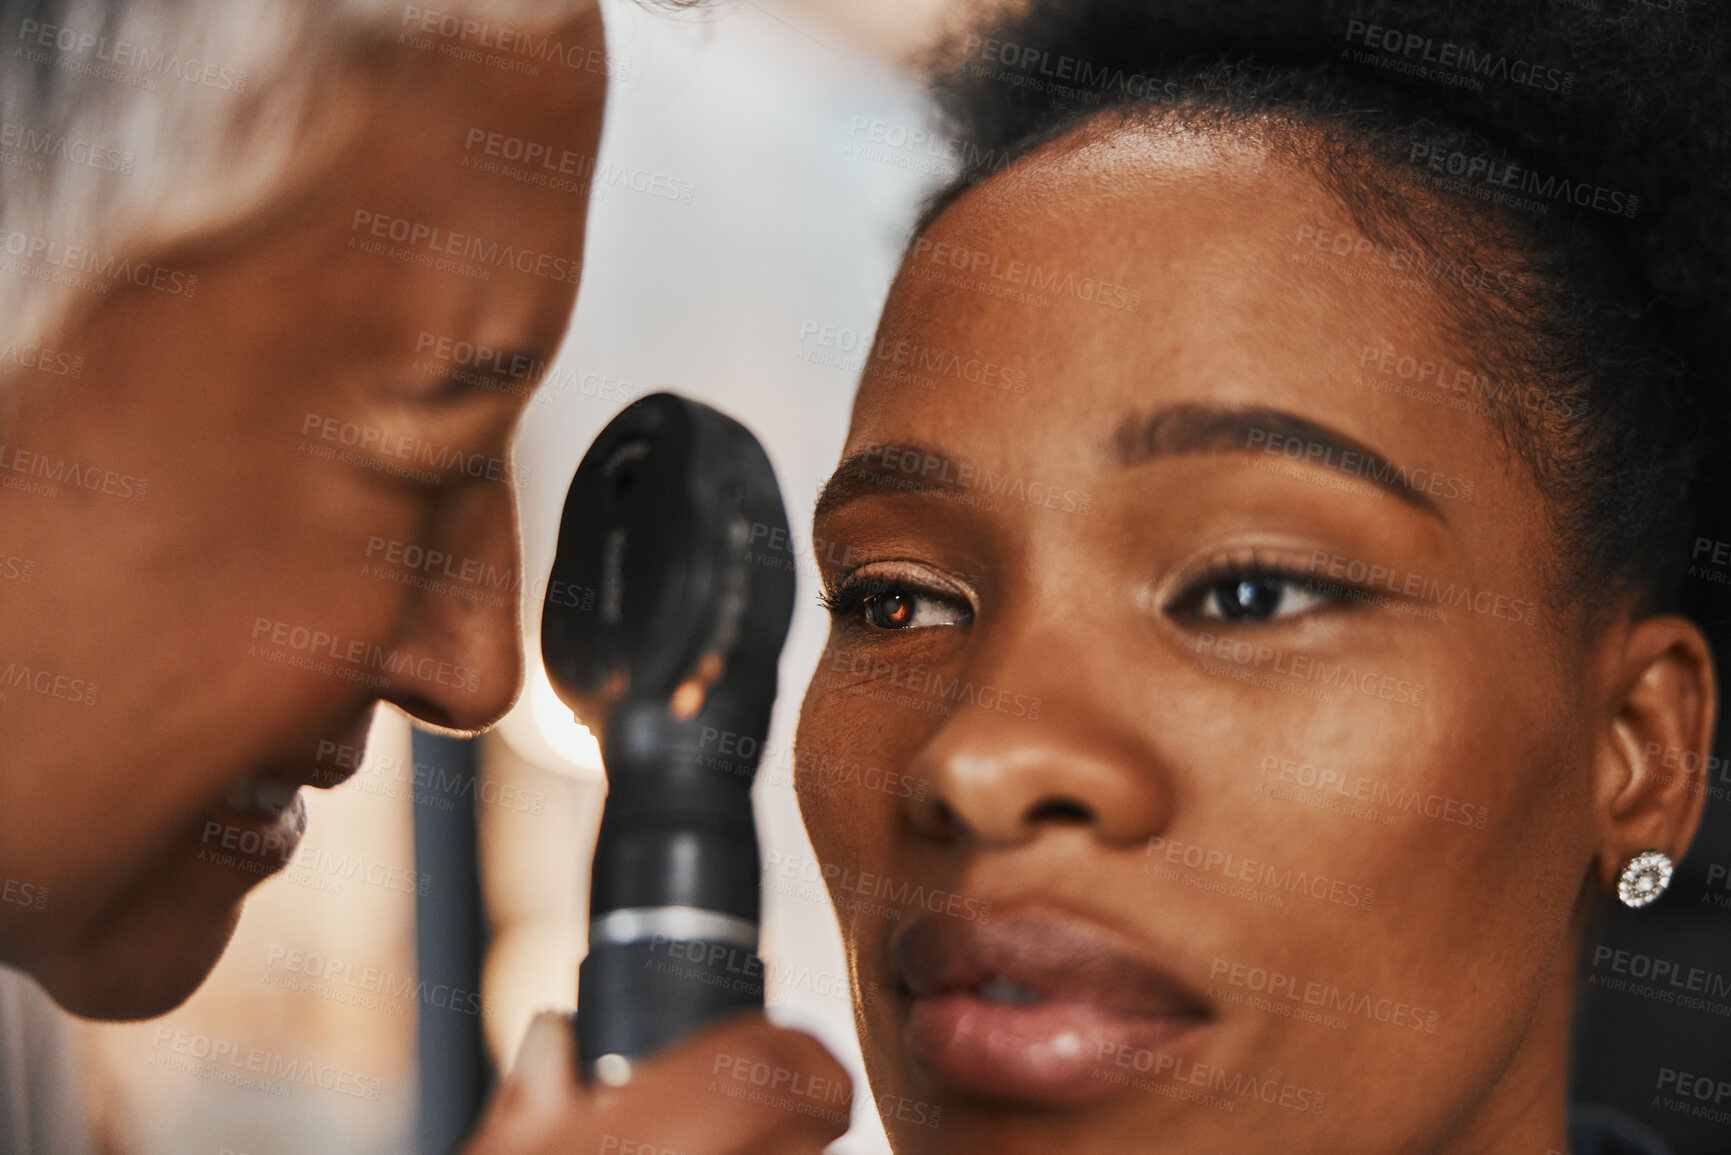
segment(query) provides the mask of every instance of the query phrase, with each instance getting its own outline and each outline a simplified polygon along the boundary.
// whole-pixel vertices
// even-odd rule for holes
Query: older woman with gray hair
[[[514,600],[493,607],[360,578],[353,560],[377,536],[508,569],[518,564],[508,438],[567,327],[581,270],[589,165],[598,145],[610,61],[596,0],[0,0],[0,317],[0,729],[6,739],[0,790],[0,962],[26,973],[66,1010],[101,1019],[143,1019],[172,1009],[196,990],[226,947],[247,891],[287,863],[306,825],[301,788],[336,784],[319,744],[360,745],[380,700],[449,732],[484,729],[513,703],[523,673]],[[828,1123],[727,1099],[685,1119],[665,1103],[716,1048],[841,1077],[815,1042],[750,1017],[722,1026],[645,1069],[631,1088],[592,1098],[572,1078],[565,1025],[539,1020],[476,1145],[484,1151],[595,1150],[604,1134],[693,1151],[818,1151],[835,1133]],[[551,179],[517,180],[484,161],[499,141],[535,155]],[[428,335],[478,352],[460,372],[428,373],[419,354]],[[11,1111],[12,1149],[31,1150],[30,1125]]]

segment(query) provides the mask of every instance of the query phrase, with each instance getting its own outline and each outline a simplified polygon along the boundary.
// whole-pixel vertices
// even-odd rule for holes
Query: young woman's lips
[[[1159,1052],[1200,1029],[1212,1016],[1206,1002],[1151,963],[1134,955],[1132,945],[1093,923],[1052,915],[1015,917],[983,923],[926,914],[896,931],[890,943],[891,966],[907,1002],[907,1042],[916,1067],[946,1091],[966,1096],[1054,1105],[1090,1099],[1119,1091],[1124,1081],[1106,1077],[1116,1070],[1135,1070],[1136,1051]]]

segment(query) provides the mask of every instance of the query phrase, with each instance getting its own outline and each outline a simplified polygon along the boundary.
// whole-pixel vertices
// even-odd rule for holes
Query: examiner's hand
[[[509,1077],[503,1082],[465,1155],[599,1155],[640,1151],[684,1155],[816,1155],[846,1131],[852,1084],[844,1069],[809,1034],[774,1027],[757,1011],[712,1026],[636,1067],[630,1084],[617,1089],[584,1085],[576,1077],[574,1032],[569,1016],[547,1013],[535,1018]]]

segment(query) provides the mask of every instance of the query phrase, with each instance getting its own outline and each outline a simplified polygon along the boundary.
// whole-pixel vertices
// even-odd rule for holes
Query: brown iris
[[[865,606],[868,619],[876,628],[895,629],[907,625],[914,616],[914,598],[899,591],[889,591],[870,597]]]

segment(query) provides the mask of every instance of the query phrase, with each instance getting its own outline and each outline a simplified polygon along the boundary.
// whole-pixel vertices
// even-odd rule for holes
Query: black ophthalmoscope
[[[763,1002],[763,966],[757,955],[760,865],[750,792],[775,698],[778,660],[791,617],[796,579],[784,508],[770,463],[758,442],[741,424],[702,404],[662,392],[639,399],[604,428],[582,461],[567,494],[542,622],[542,652],[554,691],[599,738],[608,785],[593,866],[588,953],[579,970],[577,1025],[579,1061],[584,1077],[615,1084],[629,1078],[630,1064],[714,1020]],[[594,591],[593,599],[569,597],[571,589]]]

